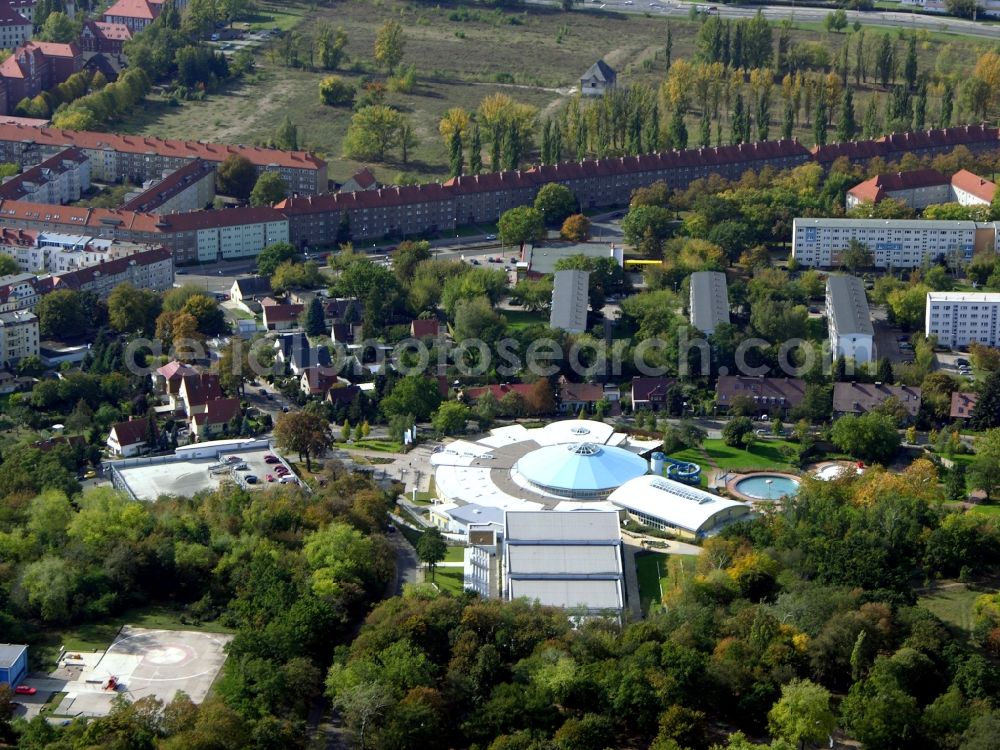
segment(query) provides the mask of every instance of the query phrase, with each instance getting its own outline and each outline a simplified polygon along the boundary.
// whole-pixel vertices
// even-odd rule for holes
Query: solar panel
[[[709,495],[695,491],[683,485],[675,485],[667,484],[663,479],[655,478],[649,481],[650,486],[656,489],[680,498],[702,504],[713,502],[713,498]]]

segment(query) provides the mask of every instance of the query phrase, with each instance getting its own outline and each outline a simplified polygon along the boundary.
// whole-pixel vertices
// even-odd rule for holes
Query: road
[[[949,32],[995,40],[1000,38],[1000,27],[948,16],[937,16],[901,11],[847,11],[848,22],[852,24],[856,20],[867,26],[882,26],[892,28],[924,29],[936,32]],[[822,23],[831,10],[821,8],[773,6],[748,6],[716,5],[706,1],[705,5],[714,5],[720,17],[738,19],[751,17],[759,10],[770,21],[790,20],[811,23]],[[595,2],[579,3],[580,8],[667,17],[689,17],[691,3],[666,0],[650,2],[619,0],[602,0]],[[559,5],[553,0],[526,0],[529,4],[551,6]]]

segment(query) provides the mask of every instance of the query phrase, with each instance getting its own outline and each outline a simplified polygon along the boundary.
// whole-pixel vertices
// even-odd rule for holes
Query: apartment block
[[[925,336],[936,336],[940,345],[952,348],[964,348],[974,341],[992,347],[1000,347],[1000,293],[936,292],[929,292],[927,296],[925,312]]]
[[[793,220],[793,257],[802,265],[808,267],[837,267],[840,263],[841,255],[853,239],[871,250],[876,268],[909,268],[921,266],[925,259],[950,258],[956,255],[963,260],[969,260],[977,250],[985,248],[995,243],[996,229],[995,224],[963,221],[799,218]]]
[[[90,186],[90,161],[80,150],[69,148],[51,157],[40,164],[12,178],[0,185],[0,199],[59,205],[78,200]]]
[[[4,3],[0,5],[0,48],[7,49],[13,49],[28,41],[32,33],[32,22],[21,14],[10,4]]]
[[[23,310],[0,313],[0,362],[9,367],[15,365],[23,359],[30,356],[37,356],[39,352],[39,331],[38,318],[33,313]]]
[[[126,210],[164,214],[202,210],[211,204],[215,196],[216,164],[199,159],[195,159],[179,168],[165,173],[160,180],[149,181],[141,192],[134,195],[119,208]]]
[[[856,277],[844,275],[832,275],[827,279],[826,294],[826,312],[831,349],[834,356],[853,360],[859,364],[871,361],[875,358],[874,347],[874,332],[863,282]]]

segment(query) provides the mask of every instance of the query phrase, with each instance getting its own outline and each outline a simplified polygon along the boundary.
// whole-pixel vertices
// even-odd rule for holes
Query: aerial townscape
[[[998,750],[1000,742],[1000,0],[808,0],[720,5],[670,0],[0,0],[0,750]]]

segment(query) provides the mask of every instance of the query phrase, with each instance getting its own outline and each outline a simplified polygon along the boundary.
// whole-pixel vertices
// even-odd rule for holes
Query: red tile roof
[[[172,172],[164,178],[122,205],[119,209],[151,212],[192,185],[204,179],[214,179],[216,165],[200,159],[195,159]]]
[[[353,181],[362,189],[366,190],[376,184],[376,178],[369,168],[366,166],[361,169],[352,176]]]
[[[187,364],[175,360],[157,369],[157,373],[168,381],[177,378],[181,378],[187,375],[192,375],[198,373],[194,368]]]
[[[39,50],[47,57],[75,57],[82,54],[76,42],[66,43],[59,43],[39,41],[32,41],[23,46],[28,47],[33,47]]]
[[[200,426],[207,424],[213,425],[226,424],[241,413],[240,400],[237,398],[219,398],[219,399],[207,402],[206,411],[197,414],[192,417],[195,424]]]
[[[325,162],[309,152],[301,151],[284,151],[276,149],[160,138],[87,131],[74,131],[51,128],[37,128],[6,124],[0,126],[0,140],[33,142],[44,145],[64,145],[93,150],[112,150],[124,153],[142,154],[155,153],[163,156],[192,159],[199,158],[214,162],[221,162],[233,154],[243,156],[256,166],[263,167],[272,166],[310,170],[317,170],[325,166]]]
[[[953,419],[964,419],[970,417],[972,412],[976,405],[978,400],[978,393],[974,392],[953,392],[951,400],[950,417]]]
[[[188,408],[209,404],[224,397],[218,375],[211,373],[196,373],[182,376],[182,387],[184,391]]]
[[[957,172],[952,176],[951,183],[954,188],[962,190],[988,203],[992,202],[996,188],[996,184],[969,171],[962,169]]]
[[[661,377],[641,377],[637,376],[632,378],[631,389],[632,403],[649,401],[661,402],[665,400],[670,389],[676,382],[675,378]]]
[[[124,17],[140,19],[152,21],[157,17],[162,9],[162,3],[151,3],[146,0],[120,0],[108,9],[104,14],[105,17]]]
[[[595,384],[566,382],[561,384],[559,393],[560,401],[565,404],[571,402],[594,403],[600,401],[604,396],[602,385]]]
[[[325,393],[339,382],[336,374],[333,370],[323,367],[308,367],[303,372],[302,377],[308,385],[309,391],[314,394]]]
[[[271,323],[296,321],[304,309],[304,305],[290,304],[274,304],[263,306],[263,316],[266,322]]]
[[[0,185],[0,199],[19,200],[30,192],[24,183],[29,182],[39,185],[51,181],[46,172],[50,172],[58,175],[70,171],[72,167],[67,166],[66,161],[81,166],[88,158],[79,150],[69,147]]]
[[[411,336],[420,339],[427,337],[437,336],[439,331],[439,321],[436,319],[416,319],[411,322]]]
[[[805,381],[797,378],[784,378],[737,376],[720,376],[717,381],[716,390],[716,398],[720,406],[728,407],[736,397],[745,396],[764,409],[774,406],[782,408],[793,407],[800,403],[804,397]]]
[[[509,393],[514,392],[526,397],[531,393],[533,387],[529,384],[524,384],[517,383],[513,384],[496,384],[465,389],[462,392],[464,398],[469,401],[476,401],[488,391],[492,392],[495,398],[499,401]]]
[[[88,21],[87,25],[91,26],[94,31],[107,40],[112,41],[127,41],[131,40],[133,36],[131,30],[123,24],[100,21]]]
[[[888,193],[950,184],[948,178],[933,169],[914,170],[877,175],[856,185],[848,190],[848,194],[862,201],[868,201],[876,203],[887,197]]]
[[[916,416],[920,408],[922,397],[922,389],[908,386],[895,386],[878,383],[876,384],[839,382],[834,384],[833,411],[840,413],[864,414],[882,403],[890,397],[895,397],[911,417]]]
[[[111,429],[118,441],[119,446],[123,448],[129,446],[145,443],[149,430],[149,417],[136,418],[114,424]],[[153,427],[153,431],[154,437],[157,433],[156,426],[154,422]]]
[[[173,257],[170,249],[160,247],[109,260],[98,264],[60,274],[52,278],[55,286],[61,288],[80,289],[102,277],[114,276],[124,273],[127,268],[133,265],[140,266],[151,265],[169,260]]]

